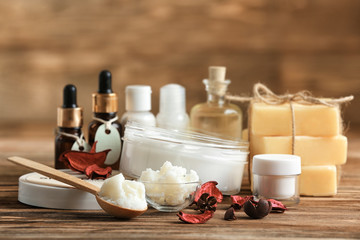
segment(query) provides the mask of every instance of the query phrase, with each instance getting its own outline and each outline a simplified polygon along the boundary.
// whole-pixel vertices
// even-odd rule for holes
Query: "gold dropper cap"
[[[75,128],[82,127],[83,121],[83,113],[82,108],[78,107],[76,101],[76,87],[73,85],[69,84],[64,87],[63,94],[63,105],[57,109],[57,126],[59,127],[70,128]]]
[[[106,70],[103,70],[99,75],[99,89],[97,93],[92,94],[92,111],[95,113],[110,113],[117,112],[118,110],[118,98],[116,93],[113,93],[112,89],[111,78],[112,80],[111,72]]]
[[[93,105],[92,111],[95,113],[110,113],[117,112],[118,110],[118,98],[116,93],[111,93],[103,94],[99,93],[96,93],[92,94],[92,107]]]
[[[57,125],[58,127],[71,128],[75,128],[82,127],[83,123],[83,112],[82,108],[79,107],[75,108],[65,108],[59,107],[57,110]]]

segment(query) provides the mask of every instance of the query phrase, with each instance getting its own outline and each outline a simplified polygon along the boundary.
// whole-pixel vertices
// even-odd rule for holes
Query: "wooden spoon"
[[[14,163],[28,168],[34,171],[59,181],[70,185],[76,188],[90,193],[95,195],[96,199],[98,203],[104,211],[113,216],[126,219],[133,218],[142,214],[147,210],[147,208],[143,210],[134,210],[120,207],[120,206],[111,203],[103,199],[98,195],[100,188],[90,183],[68,174],[45,165],[25,158],[13,156],[8,158],[9,161]]]

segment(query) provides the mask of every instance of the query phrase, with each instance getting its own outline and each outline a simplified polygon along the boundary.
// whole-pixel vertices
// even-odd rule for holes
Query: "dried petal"
[[[90,179],[105,179],[109,177],[112,171],[112,168],[110,167],[102,168],[95,164],[94,164],[87,167],[84,172],[85,172],[86,176]]]
[[[253,196],[248,196],[242,197],[237,195],[233,195],[229,197],[231,198],[233,204],[232,204],[231,208],[232,207],[236,210],[240,210],[243,206],[248,200],[253,200]]]
[[[190,214],[184,213],[180,211],[177,215],[181,221],[188,223],[197,224],[205,223],[206,222],[211,218],[213,217],[214,213],[213,211],[205,211],[204,213],[200,214]]]
[[[236,210],[232,207],[231,207],[225,212],[224,219],[225,220],[236,220],[235,211]]]
[[[250,200],[245,203],[244,206],[244,212],[250,217],[256,219],[260,219],[268,215],[271,210],[271,206],[272,206],[271,202],[268,201],[263,199],[261,199],[258,201]]]
[[[223,199],[223,196],[221,192],[216,186],[218,183],[215,181],[210,181],[203,184],[202,184],[201,188],[197,193],[195,197],[194,203],[195,202],[197,203],[200,197],[205,193],[209,194],[209,196],[214,196],[219,204]]]
[[[86,169],[90,166],[95,164],[95,165],[99,166],[97,169],[98,172],[102,174],[99,175],[107,175],[109,174],[103,172],[105,172],[105,170],[100,170],[101,166],[103,166],[107,156],[108,152],[112,150],[109,149],[101,152],[95,153],[96,146],[96,142],[95,142],[92,147],[91,151],[89,152],[73,151],[67,151],[61,154],[59,158],[60,161],[64,162],[65,165],[69,168],[75,171],[78,171],[84,173],[89,177],[89,176],[92,171],[90,170],[96,168],[94,167],[90,168],[87,172],[90,174],[86,174]],[[92,176],[95,178],[96,175]]]
[[[270,201],[272,205],[272,212],[277,212],[282,213],[286,210],[287,210],[286,206],[281,202],[273,199],[268,199],[269,203]]]

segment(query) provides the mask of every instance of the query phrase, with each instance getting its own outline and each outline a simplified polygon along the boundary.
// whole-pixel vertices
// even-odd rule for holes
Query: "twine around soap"
[[[290,94],[278,95],[274,93],[268,88],[264,84],[258,83],[253,86],[253,97],[249,97],[239,96],[227,94],[224,98],[231,101],[244,102],[248,102],[252,101],[263,102],[270,105],[280,105],[285,103],[289,103],[291,112],[292,122],[292,154],[294,154],[295,146],[295,114],[294,110],[293,103],[297,103],[305,105],[322,105],[330,107],[335,107],[341,104],[348,103],[355,98],[353,95],[348,96],[339,98],[326,98],[328,99],[314,97],[309,91],[301,91],[294,94]]]

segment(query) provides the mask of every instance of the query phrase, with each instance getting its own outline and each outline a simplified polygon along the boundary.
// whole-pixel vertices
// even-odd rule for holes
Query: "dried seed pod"
[[[232,207],[231,207],[225,212],[224,219],[225,220],[230,220],[228,221],[235,220],[236,220],[235,211],[236,210]]]
[[[263,199],[258,200],[260,201],[248,200],[244,205],[244,212],[250,217],[256,219],[260,219],[266,216],[270,213],[272,206],[271,202]]]
[[[199,210],[202,212],[204,212],[208,210],[215,212],[216,211],[217,201],[215,197],[213,196],[209,196],[209,194],[207,193],[203,193],[198,200],[196,204],[197,206],[197,210]]]

